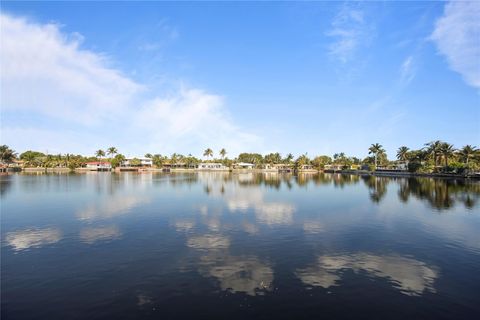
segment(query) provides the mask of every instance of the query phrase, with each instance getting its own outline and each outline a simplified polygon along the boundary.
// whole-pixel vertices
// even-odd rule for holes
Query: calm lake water
[[[90,173],[65,175],[1,175],[1,319],[133,319],[137,318],[188,319],[241,318],[245,319],[390,318],[462,319],[480,317],[480,183],[456,180],[364,177],[344,175],[302,175],[205,173],[191,174],[133,174]]]

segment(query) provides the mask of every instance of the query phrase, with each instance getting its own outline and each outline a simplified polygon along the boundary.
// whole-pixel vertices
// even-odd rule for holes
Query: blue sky
[[[199,156],[207,146],[217,151],[224,146],[232,157],[241,152],[273,152],[315,155],[342,152],[360,157],[366,156],[369,144],[380,142],[392,159],[400,145],[418,148],[428,141],[441,139],[460,147],[466,144],[480,145],[480,2],[248,2],[244,3],[206,2],[163,3],[159,2],[102,2],[70,3],[2,2],[1,19],[1,72],[2,142],[20,152],[29,149],[59,153],[93,154],[96,149],[115,146],[125,155],[138,156],[147,152],[166,154],[177,152]]]

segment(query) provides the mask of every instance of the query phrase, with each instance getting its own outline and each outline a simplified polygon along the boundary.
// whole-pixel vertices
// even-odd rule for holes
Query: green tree
[[[16,155],[15,151],[11,149],[6,145],[2,145],[1,147],[0,145],[0,159],[2,162],[9,163],[13,161],[16,157]]]
[[[149,159],[153,158],[152,154],[148,153],[147,152],[144,156],[144,157]]]
[[[188,156],[184,158],[185,163],[188,168],[196,167],[196,166],[200,161],[195,157],[190,154]]]
[[[239,163],[240,162],[250,163],[259,164],[263,163],[263,157],[261,154],[255,153],[242,153],[240,154],[239,154],[237,159]]]
[[[126,159],[124,155],[120,154],[116,154],[114,158],[110,161],[113,168],[115,168],[121,166],[122,164]]]
[[[163,166],[164,163],[167,159],[167,157],[165,157],[159,154],[154,154],[152,158],[152,161],[155,166],[159,168]]]
[[[402,161],[406,161],[408,160],[409,152],[410,149],[409,148],[405,146],[402,146],[398,149],[397,154],[397,159]]]
[[[25,161],[25,165],[29,166],[34,165],[38,165],[38,159],[45,156],[46,155],[41,152],[36,151],[28,150],[19,155],[20,159]]]
[[[291,153],[289,153],[283,160],[284,163],[286,164],[290,164],[294,158],[293,154]]]
[[[227,153],[228,152],[224,149],[226,148],[222,148],[219,153],[221,155],[222,159],[224,159]]]
[[[453,145],[448,143],[442,143],[439,150],[441,155],[443,156],[445,163],[445,167],[448,167],[448,158],[454,155],[455,150]]]
[[[213,152],[212,149],[208,148],[204,151],[203,156],[207,157],[207,159],[212,156],[213,156]]]
[[[111,156],[113,156],[118,153],[118,152],[117,148],[113,147],[111,147],[107,149],[107,154]]]
[[[303,154],[296,159],[295,164],[295,168],[299,169],[300,168],[304,165],[310,165],[311,163],[310,159],[308,158],[307,154]]]
[[[320,156],[315,157],[312,161],[312,164],[318,169],[323,169],[325,165],[330,164],[332,163],[332,159],[328,156],[324,155]]]
[[[264,159],[265,162],[271,164],[276,164],[280,163],[282,158],[281,157],[280,153],[276,152],[278,153],[271,153],[265,156]]]
[[[374,143],[376,144],[372,144],[368,150],[369,150],[369,154],[373,154],[375,158],[374,160],[375,170],[377,167],[377,161],[380,154],[384,154],[385,152],[386,151],[382,148],[384,147],[378,143]]]
[[[465,164],[468,169],[469,164],[469,160],[474,157],[474,156],[478,151],[477,147],[469,145],[465,145],[465,146],[461,148],[458,152],[462,160]]]
[[[140,166],[141,164],[141,160],[137,158],[134,158],[129,161],[131,166]]]
[[[435,140],[437,141],[432,141],[428,143],[425,144],[427,153],[431,155],[434,161],[434,165],[437,166],[438,166],[438,156],[441,154],[440,149],[443,143],[439,140]]]
[[[96,151],[95,154],[97,158],[101,158],[105,156],[105,152],[102,150],[100,149]]]

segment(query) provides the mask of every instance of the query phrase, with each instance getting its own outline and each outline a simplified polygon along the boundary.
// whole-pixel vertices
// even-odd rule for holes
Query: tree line
[[[476,146],[466,145],[461,148],[457,149],[451,144],[437,140],[425,144],[423,148],[417,149],[411,149],[406,146],[399,147],[396,153],[396,159],[389,160],[383,146],[378,143],[372,144],[368,149],[368,156],[362,159],[354,156],[348,156],[343,152],[336,153],[331,156],[327,155],[320,155],[310,158],[307,153],[300,155],[295,158],[293,154],[289,153],[284,156],[277,152],[263,155],[258,153],[241,153],[235,158],[229,159],[225,147],[215,153],[210,147],[204,150],[203,155],[207,160],[200,159],[190,154],[186,155],[175,153],[169,156],[158,154],[146,153],[144,157],[152,160],[153,165],[160,167],[166,164],[183,164],[188,167],[194,166],[201,162],[219,162],[229,167],[238,162],[251,163],[260,168],[268,164],[283,164],[298,167],[305,165],[310,165],[319,170],[324,169],[326,165],[333,164],[339,165],[346,169],[350,168],[355,165],[363,167],[367,166],[369,170],[374,170],[380,166],[385,167],[395,165],[400,162],[408,166],[408,170],[412,172],[454,172],[461,173],[467,170],[480,171],[480,151]],[[68,167],[72,169],[83,166],[86,162],[95,161],[109,161],[113,167],[119,167],[126,158],[123,154],[119,153],[117,147],[110,147],[105,150],[96,150],[92,156],[86,156],[70,154],[59,154],[53,155],[31,150],[19,154],[4,144],[0,149],[1,162],[7,164],[22,159],[24,167]],[[135,166],[141,164],[141,159],[130,159],[130,165]]]

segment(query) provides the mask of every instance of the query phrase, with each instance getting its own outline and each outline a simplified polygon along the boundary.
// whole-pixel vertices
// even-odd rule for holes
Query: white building
[[[95,161],[93,162],[89,162],[85,163],[87,169],[89,169],[93,171],[106,171],[111,170],[112,167],[110,163],[109,162]]]
[[[131,166],[131,160],[136,159],[140,160],[140,166],[145,167],[145,166],[150,167],[153,165],[153,160],[148,158],[131,158],[127,159],[122,162],[122,166],[126,167]]]
[[[252,169],[254,168],[254,164],[253,163],[249,163],[239,162],[234,164],[234,168],[239,169]]]
[[[199,169],[197,170],[207,170],[218,171],[229,170],[229,168],[220,163],[200,163],[197,168]]]

